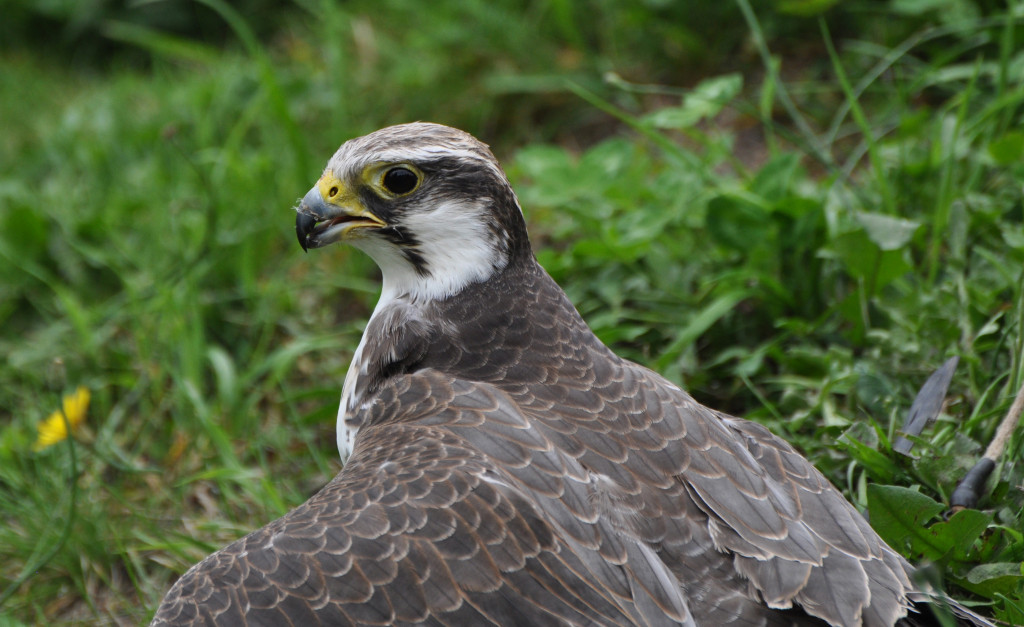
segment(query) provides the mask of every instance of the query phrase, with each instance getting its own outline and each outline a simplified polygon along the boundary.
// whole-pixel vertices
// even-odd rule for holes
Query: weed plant
[[[771,9],[743,1],[686,7],[687,3],[635,3],[509,2],[296,2],[274,29],[218,0],[200,0],[239,43],[221,47],[153,22],[92,13],[81,30],[136,52],[82,67],[41,49],[11,48],[0,55],[0,388],[0,620],[4,624],[145,623],[174,578],[205,555],[302,503],[339,470],[333,427],[342,380],[379,286],[372,263],[344,246],[306,257],[294,242],[292,207],[342,140],[390,123],[426,119],[460,126],[495,144],[525,207],[539,258],[606,343],[687,387],[701,402],[762,422],[803,451],[870,519],[881,534],[953,595],[1011,624],[1024,624],[1021,437],[1018,429],[978,508],[942,519],[951,489],[979,457],[1024,377],[1024,56],[1021,1],[1005,7],[964,0],[877,3],[781,2]],[[961,360],[940,418],[916,439],[911,458],[892,451],[892,444],[919,386],[951,355]],[[87,418],[71,439],[34,451],[37,425],[80,385],[92,392]],[[55,19],[34,3],[19,4],[26,21]]]

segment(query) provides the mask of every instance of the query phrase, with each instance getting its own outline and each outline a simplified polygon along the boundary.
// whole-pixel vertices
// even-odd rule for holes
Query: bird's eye
[[[413,190],[417,185],[419,181],[419,177],[410,169],[403,167],[396,167],[387,171],[384,175],[382,181],[383,187],[389,192],[393,194],[400,195],[405,194]]]

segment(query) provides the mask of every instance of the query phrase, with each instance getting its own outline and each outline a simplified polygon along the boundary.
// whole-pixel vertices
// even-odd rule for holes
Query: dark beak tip
[[[306,213],[298,212],[296,219],[296,234],[299,244],[305,252],[308,252],[309,240],[309,236],[317,222],[316,218]]]

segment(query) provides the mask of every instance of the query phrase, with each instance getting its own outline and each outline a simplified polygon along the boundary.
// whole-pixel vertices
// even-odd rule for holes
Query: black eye
[[[393,194],[399,195],[407,193],[413,190],[417,185],[419,181],[417,174],[405,167],[396,167],[387,171],[384,176],[382,182],[384,188],[389,192]]]

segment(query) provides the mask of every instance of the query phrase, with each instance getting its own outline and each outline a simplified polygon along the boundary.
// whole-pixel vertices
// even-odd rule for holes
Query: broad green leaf
[[[1018,131],[1010,131],[989,144],[988,151],[995,161],[1001,165],[1005,165],[1018,164],[1024,161],[1024,132]]]
[[[656,128],[669,129],[683,129],[691,127],[702,119],[715,117],[726,104],[736,97],[742,87],[742,76],[738,74],[729,74],[702,81],[689,93],[685,96],[681,105],[677,107],[667,107],[654,112],[644,117],[643,121]]]
[[[1007,224],[1001,228],[1003,228],[1002,236],[1005,243],[1015,249],[1024,251],[1024,229],[1014,225]]]
[[[772,203],[778,202],[789,196],[796,180],[801,172],[799,166],[799,156],[795,153],[783,153],[772,158],[755,176],[750,185],[751,192]]]
[[[944,506],[918,491],[899,486],[871,484],[867,489],[870,520],[872,526],[886,542],[904,554],[909,556],[936,559],[949,551],[951,547],[934,540],[924,524],[945,510]]]
[[[947,521],[925,527],[926,522],[944,510],[943,505],[920,493],[904,487],[872,485],[868,487],[868,500],[872,525],[888,543],[915,558],[937,561],[950,557],[957,560],[966,560],[969,550],[991,522],[991,516],[977,510],[965,509],[956,513]]]
[[[882,214],[867,212],[860,212],[855,215],[856,220],[863,226],[870,240],[876,244],[882,251],[891,251],[900,249],[906,245],[920,226],[920,223]]]
[[[972,569],[967,575],[967,579],[973,583],[980,583],[987,580],[999,577],[1024,577],[1024,564],[1017,562],[992,563],[980,565]]]
[[[935,524],[928,528],[928,532],[932,535],[936,543],[952,548],[951,558],[962,561],[969,559],[968,554],[974,543],[981,535],[992,521],[991,515],[974,509],[964,509],[957,512],[946,521]],[[942,556],[936,556],[930,559],[938,559]]]
[[[872,296],[881,288],[913,269],[905,258],[905,251],[901,250],[882,251],[868,236],[865,230],[857,230],[841,234],[833,238],[830,247],[840,258],[851,277],[863,280],[865,285],[874,288],[868,296]]]
[[[1022,569],[1024,565],[1020,562],[995,562],[976,566],[969,571],[966,578],[972,584],[972,588],[979,593],[991,596],[1002,594],[1009,596],[1019,596],[1024,585],[1024,573]]]

